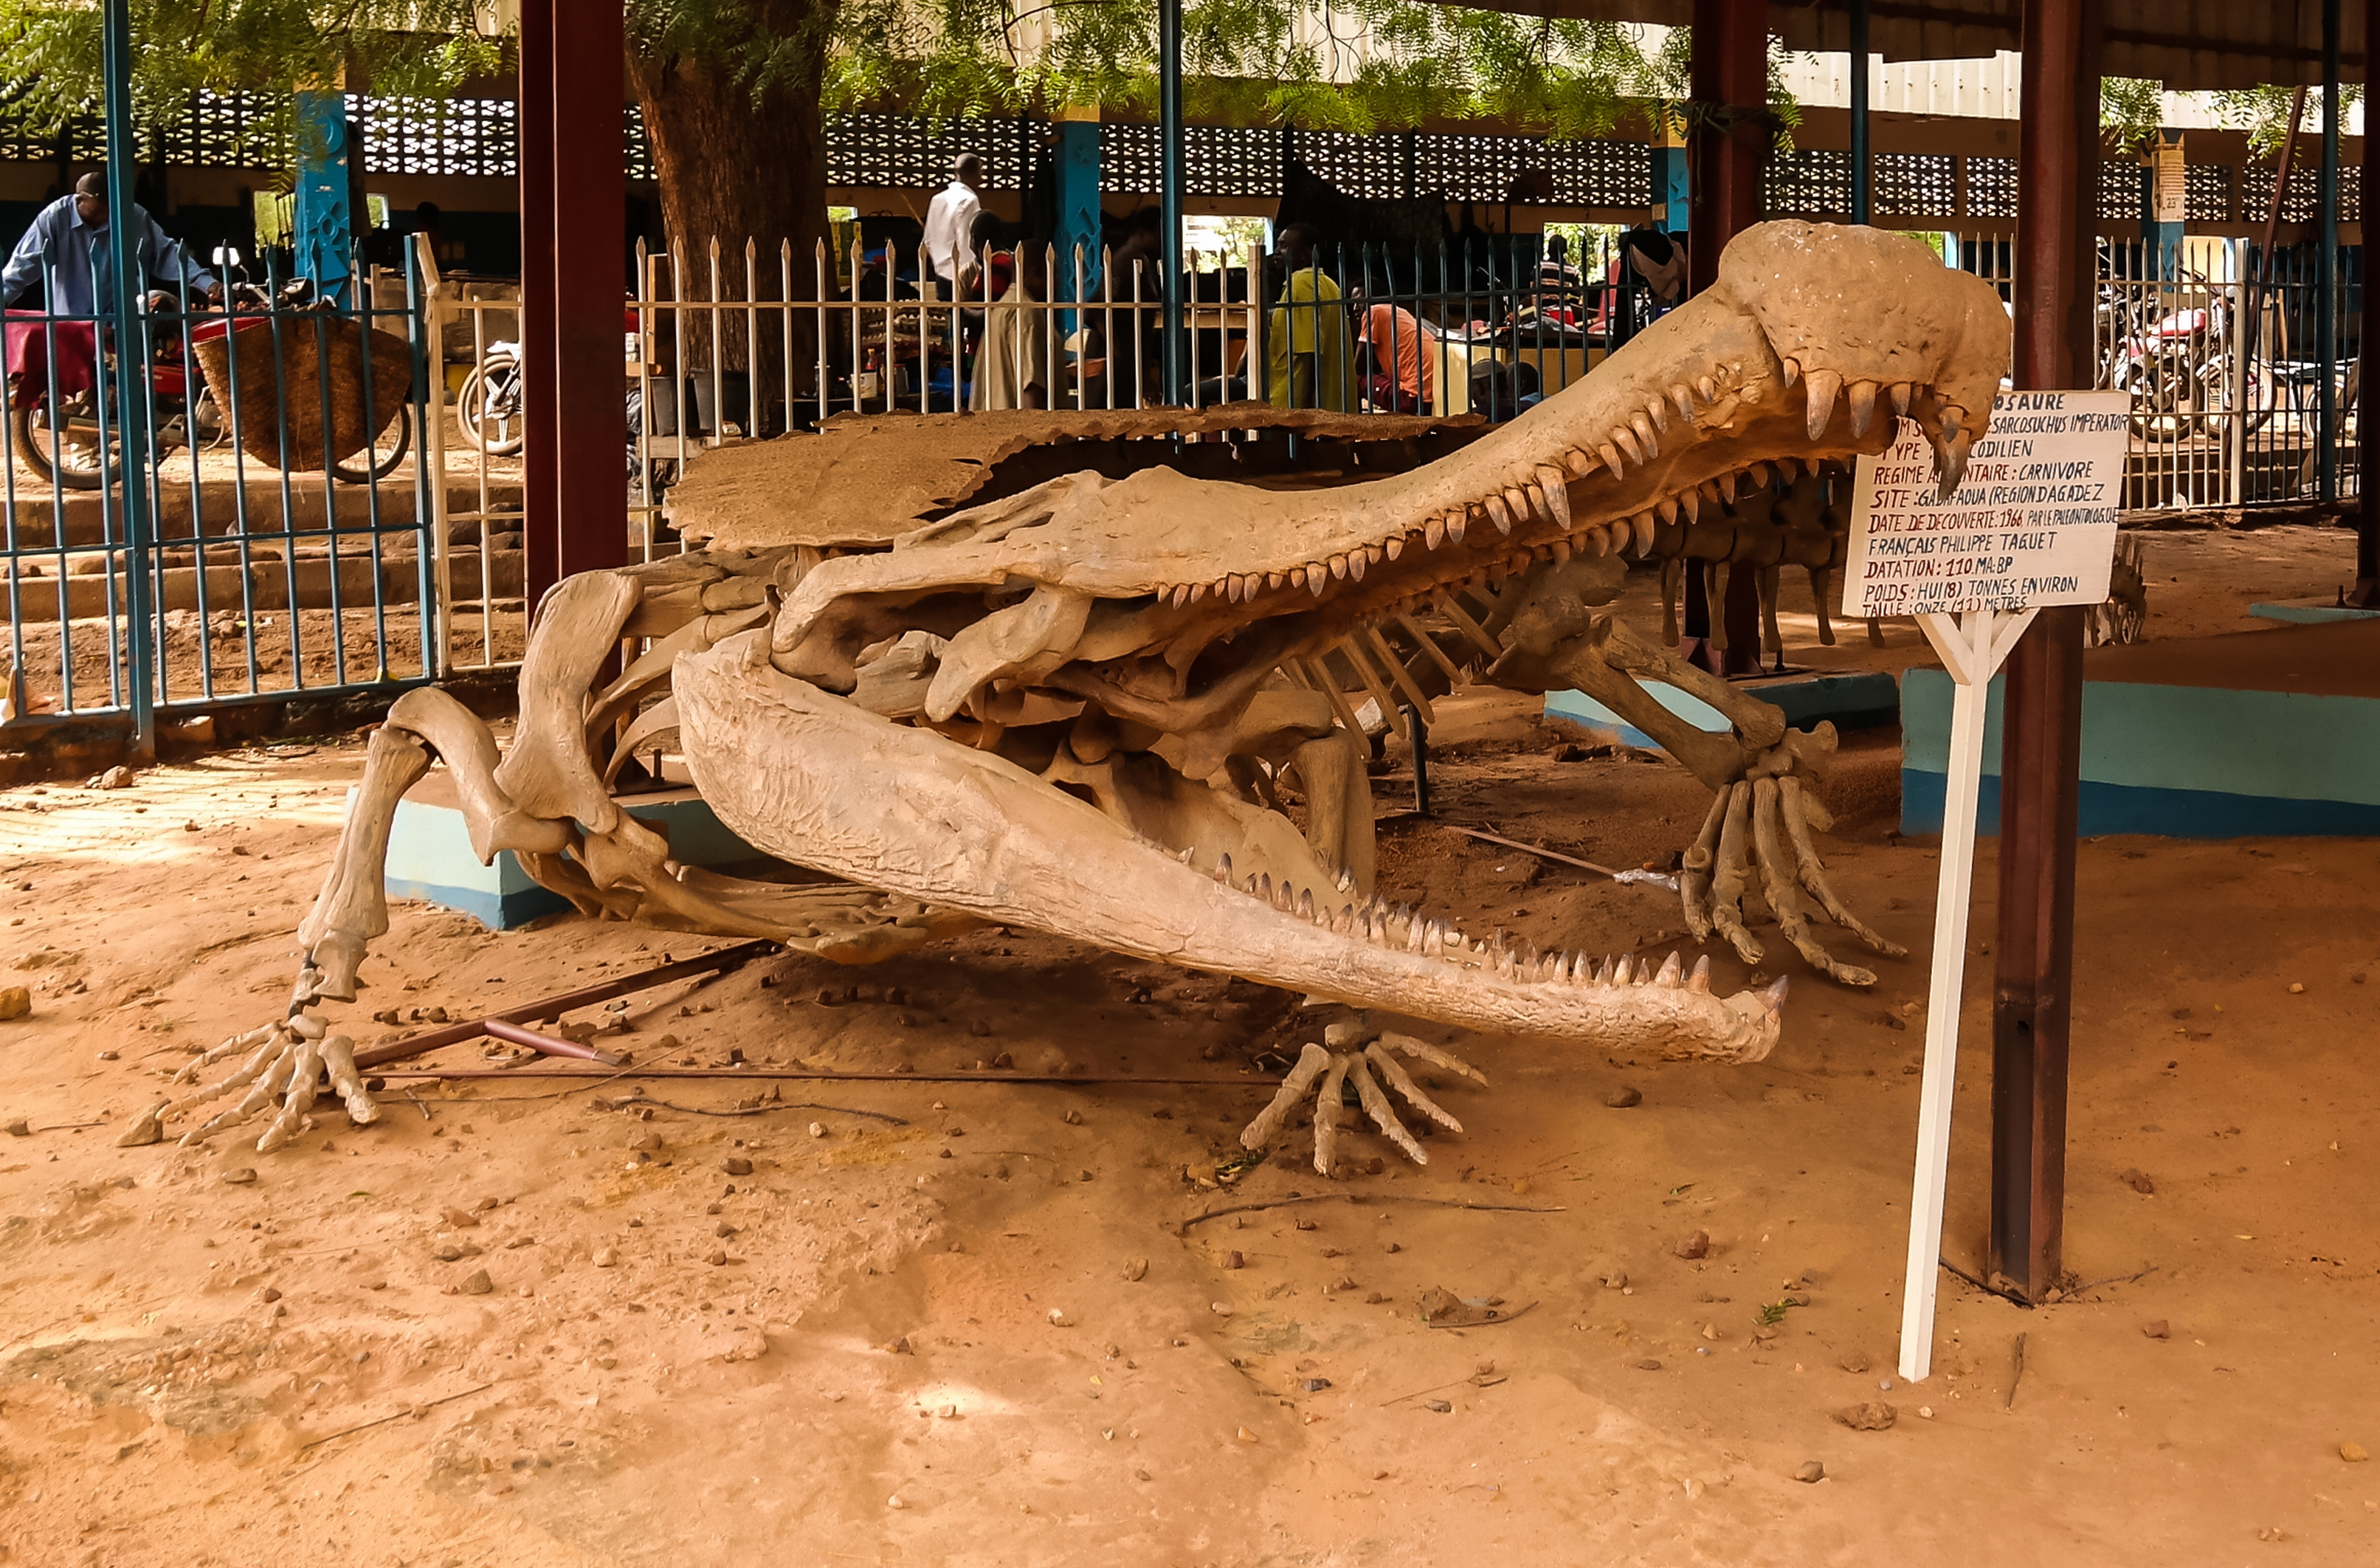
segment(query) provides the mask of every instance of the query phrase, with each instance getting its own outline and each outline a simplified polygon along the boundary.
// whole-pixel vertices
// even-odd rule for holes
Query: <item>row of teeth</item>
[[[1235,881],[1232,858],[1225,853],[1211,874],[1219,885],[1232,888],[1281,913],[1340,935],[1358,936],[1377,948],[1456,962],[1471,961],[1506,979],[1602,987],[1649,985],[1706,994],[1710,989],[1710,959],[1701,956],[1689,973],[1675,951],[1658,966],[1628,954],[1608,955],[1599,965],[1586,953],[1543,952],[1525,942],[1513,943],[1500,929],[1488,939],[1468,938],[1447,922],[1422,915],[1408,906],[1392,906],[1377,896],[1349,905],[1326,893],[1318,909],[1313,889],[1296,890],[1285,880],[1276,883],[1268,871]],[[1354,877],[1342,869],[1335,881],[1340,895],[1353,893]],[[1195,851],[1184,849],[1172,857],[1188,866]]]
[[[1633,547],[1640,557],[1650,550],[1657,527],[1675,522],[1682,512],[1690,523],[1698,519],[1702,502],[1732,503],[1744,480],[1756,489],[1769,483],[1770,462],[1762,461],[1659,501],[1626,519],[1573,531],[1566,484],[1607,468],[1615,478],[1659,455],[1659,434],[1669,429],[1669,403],[1691,422],[1697,395],[1706,406],[1722,395],[1718,383],[1707,375],[1671,387],[1667,400],[1655,396],[1591,449],[1582,446],[1566,454],[1561,466],[1541,462],[1527,475],[1479,502],[1437,515],[1406,534],[1284,570],[1227,575],[1208,582],[1160,586],[1157,596],[1180,609],[1209,596],[1235,603],[1286,588],[1303,588],[1318,600],[1333,581],[1362,581],[1367,567],[1397,560],[1415,541],[1429,551],[1463,541],[1475,517],[1484,516],[1505,537],[1521,522],[1548,522],[1563,529],[1565,537],[1512,559],[1516,568],[1530,559],[1566,562],[1578,548],[1598,555]],[[1824,370],[1803,373],[1796,359],[1783,360],[1785,385],[1805,383],[1808,436],[1821,439],[1846,388],[1840,374]],[[1878,394],[1887,394],[1897,414],[1906,414],[1919,385],[1910,383],[1884,383],[1864,380],[1850,383],[1848,395],[1852,433],[1864,434],[1875,413]],[[1972,437],[1959,431],[1955,410],[1945,410],[1943,439],[1961,458]],[[1801,468],[1788,456],[1773,462],[1789,485]]]

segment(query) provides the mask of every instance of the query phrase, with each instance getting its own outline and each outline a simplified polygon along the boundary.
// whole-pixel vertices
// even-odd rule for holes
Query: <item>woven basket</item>
[[[378,429],[366,429],[361,325],[352,319],[295,312],[280,317],[277,366],[275,333],[266,322],[250,318],[238,323],[228,348],[223,334],[194,341],[192,349],[219,407],[231,409],[231,354],[237,352],[237,428],[241,449],[257,461],[295,471],[316,470],[327,466],[322,448],[326,372],[332,421],[330,463],[343,462],[363,451],[397,419],[411,393],[412,358],[407,341],[388,332],[371,331],[371,407]],[[280,425],[285,412],[288,434],[285,448]]]

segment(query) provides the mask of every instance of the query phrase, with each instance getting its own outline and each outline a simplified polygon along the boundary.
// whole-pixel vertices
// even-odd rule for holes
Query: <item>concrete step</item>
[[[271,533],[286,529],[321,529],[334,517],[341,529],[369,528],[370,499],[366,487],[333,483],[327,510],[322,475],[287,475],[286,513],[281,473],[251,467],[242,478],[205,476],[193,484],[188,474],[167,476],[157,491],[156,537],[162,540],[242,532],[243,506],[247,531]],[[7,501],[8,519],[19,550],[55,548],[59,541],[57,496],[50,485],[19,465],[12,473],[13,495]],[[120,498],[91,492],[67,492],[64,502],[64,543],[69,546],[97,544],[121,535]],[[451,517],[489,511],[519,513],[526,502],[518,481],[490,482],[483,509],[478,481],[458,477],[449,480],[446,501]],[[384,529],[410,518],[414,503],[414,481],[409,465],[379,483],[380,521]]]
[[[204,605],[200,602],[200,567],[171,565],[160,573],[161,611],[286,610],[293,607],[303,610],[334,609],[333,562],[327,557],[310,557],[289,563],[277,561],[208,565],[204,570]],[[24,576],[18,578],[19,613],[25,624],[54,623],[60,618],[60,583],[68,619],[89,619],[122,612],[128,588],[121,567],[113,572],[72,575],[65,577]],[[337,608],[366,609],[373,605],[375,577],[382,604],[411,604],[419,600],[423,568],[414,556],[385,556],[376,565],[368,555],[342,556],[337,563]],[[517,597],[522,593],[522,553],[500,550],[490,560],[492,596]],[[459,593],[477,598],[480,572],[480,551],[470,546],[450,552],[452,578]],[[243,577],[249,597],[243,600]]]

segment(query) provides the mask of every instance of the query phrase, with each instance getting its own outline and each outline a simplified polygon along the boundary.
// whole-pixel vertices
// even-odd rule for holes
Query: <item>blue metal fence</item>
[[[413,684],[437,675],[436,638],[426,635],[432,599],[431,468],[416,456],[429,418],[429,341],[419,288],[411,274],[369,278],[359,265],[337,299],[318,299],[272,273],[251,284],[234,270],[222,308],[176,279],[137,278],[129,310],[19,309],[6,313],[6,421],[0,425],[0,566],[8,613],[6,722],[24,725],[106,714],[128,714],[145,750],[158,712]]]

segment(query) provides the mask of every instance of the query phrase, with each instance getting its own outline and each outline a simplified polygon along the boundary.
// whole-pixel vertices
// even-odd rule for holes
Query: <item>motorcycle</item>
[[[2249,363],[2245,389],[2240,385],[2240,348],[2230,300],[2202,277],[2188,277],[2203,291],[2203,301],[2146,321],[2131,295],[2120,286],[2102,286],[2098,303],[2099,340],[2106,347],[2102,383],[2132,395],[2131,431],[2142,439],[2171,442],[2194,433],[2211,435],[2218,432],[2222,416],[2239,410],[2250,433],[2261,429],[2277,411],[2277,393],[2273,366],[2262,359]]]
[[[8,448],[43,479],[67,490],[96,490],[119,480],[123,447],[115,409],[100,407],[102,337],[93,322],[56,322],[40,311],[6,311],[6,436]],[[150,296],[154,351],[145,366],[152,450],[159,458],[175,450],[214,450],[230,439],[231,424],[203,376],[190,369],[184,346],[220,340],[234,331],[266,330],[274,301],[263,290],[237,282],[228,291],[224,313],[188,315],[177,329],[169,322],[183,302],[163,292]],[[402,401],[391,427],[368,451],[330,466],[334,479],[355,485],[391,474],[410,446],[411,411]],[[304,308],[308,299],[294,287],[284,291],[281,309]],[[111,371],[122,368],[121,355],[110,344],[103,349]]]

